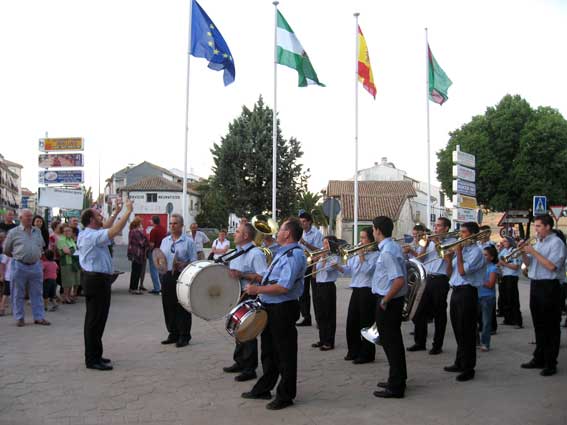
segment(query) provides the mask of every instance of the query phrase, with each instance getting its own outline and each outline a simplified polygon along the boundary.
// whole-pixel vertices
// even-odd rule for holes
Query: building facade
[[[6,159],[0,153],[0,210],[11,209],[20,209],[22,192],[21,183],[21,174],[22,166]]]

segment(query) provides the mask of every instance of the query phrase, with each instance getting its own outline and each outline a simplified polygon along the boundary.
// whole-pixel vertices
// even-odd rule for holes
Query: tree
[[[271,213],[272,189],[272,110],[266,106],[261,97],[251,110],[243,105],[241,115],[230,124],[228,133],[221,139],[220,143],[215,143],[211,151],[214,160],[213,173],[204,196],[202,221],[214,220],[227,217],[229,212],[248,216]],[[286,140],[282,137],[278,121],[277,140],[278,151],[277,174],[277,216],[281,218],[293,214],[297,214],[298,200],[306,188],[308,175],[299,161],[303,155],[300,142],[294,138]],[[225,212],[222,216],[214,211],[222,207]]]
[[[320,226],[328,226],[328,221],[323,211],[322,204],[318,202],[322,199],[322,195],[319,193],[315,193],[307,191],[300,197],[298,205],[299,209],[308,212],[312,215],[313,219],[315,225]]]
[[[89,185],[88,189],[87,189],[83,186],[84,193],[83,198],[83,209],[91,208],[93,204],[93,200],[92,189]]]
[[[567,154],[567,122],[556,110],[549,108],[540,108],[534,111],[528,103],[519,96],[506,95],[495,107],[488,107],[484,115],[473,117],[471,121],[460,128],[450,133],[450,139],[446,147],[438,153],[437,176],[445,193],[452,196],[452,153],[458,144],[463,151],[476,155],[476,167],[477,201],[486,207],[496,210],[515,208],[528,209],[531,205],[532,196],[536,194],[547,194],[551,202],[564,202],[567,176],[558,171]]]
[[[211,227],[220,229],[227,226],[229,211],[226,204],[226,201],[218,190],[214,190],[212,186],[212,178],[207,179],[207,180],[200,182],[195,186],[195,190],[201,194],[201,212],[196,217],[196,221],[200,227]]]

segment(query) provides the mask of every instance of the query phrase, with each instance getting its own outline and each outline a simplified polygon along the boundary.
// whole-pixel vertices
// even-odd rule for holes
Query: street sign
[[[478,208],[477,202],[475,197],[472,197],[459,194],[455,194],[453,200],[454,205],[458,207],[469,208],[473,209]]]
[[[532,208],[534,216],[539,215],[543,215],[547,214],[547,197],[542,195],[535,195],[537,196],[533,196],[533,208]]]
[[[55,208],[76,209],[80,210],[83,206],[83,202],[84,194],[83,190],[77,190],[58,187],[39,187],[38,205],[44,207]]]
[[[67,154],[40,154],[38,158],[38,164],[40,168],[71,167],[83,167],[83,153],[69,153]]]
[[[453,168],[453,177],[456,178],[466,180],[470,182],[475,182],[476,173],[474,169],[468,168],[461,165],[454,165]]]
[[[324,214],[332,220],[338,215],[341,210],[340,202],[337,199],[333,198],[327,198],[323,203],[322,207]]]
[[[471,154],[463,152],[464,151],[453,151],[452,156],[453,162],[470,168],[475,168],[475,156]]]
[[[83,170],[61,170],[57,171],[39,171],[39,184],[72,184],[83,183],[84,181]]]
[[[79,210],[74,209],[72,210],[67,210],[63,211],[63,216],[67,218],[75,217],[79,218],[81,215],[81,211]]]
[[[556,220],[558,220],[562,215],[563,211],[565,208],[565,206],[550,206],[550,209],[552,213]]]
[[[39,151],[61,151],[74,150],[83,151],[83,138],[46,138],[44,139],[39,139]]]
[[[476,196],[476,187],[475,183],[465,181],[460,179],[455,179],[457,180],[453,180],[453,192],[456,193],[462,194],[467,196],[474,197]]]
[[[460,208],[455,208],[456,216],[456,221],[463,222],[476,222],[478,218],[478,213],[476,209]]]

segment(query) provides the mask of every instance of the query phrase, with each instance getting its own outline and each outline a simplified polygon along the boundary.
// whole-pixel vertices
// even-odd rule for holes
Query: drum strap
[[[295,246],[291,248],[290,248],[283,252],[271,263],[270,268],[269,268],[267,273],[263,279],[260,285],[262,286],[266,284],[272,284],[276,282],[274,281],[270,282],[268,279],[272,272],[274,267],[284,255],[288,254],[291,251],[295,249],[300,249],[300,247],[299,246]]]

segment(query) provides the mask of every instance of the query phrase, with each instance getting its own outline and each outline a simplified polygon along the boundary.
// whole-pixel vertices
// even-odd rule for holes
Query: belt
[[[37,264],[37,263],[39,260],[30,263],[22,261],[23,260],[15,260],[18,262],[29,266]]]

